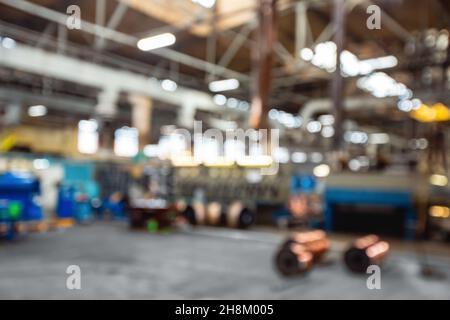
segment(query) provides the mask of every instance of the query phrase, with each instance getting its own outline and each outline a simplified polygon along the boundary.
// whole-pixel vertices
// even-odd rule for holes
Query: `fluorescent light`
[[[50,163],[49,160],[45,159],[37,159],[33,160],[33,167],[37,170],[44,170],[49,168],[50,167]]]
[[[302,152],[295,152],[291,154],[291,159],[293,163],[305,163],[307,161],[307,157],[306,153]]]
[[[288,149],[285,147],[280,147],[276,149],[275,149],[273,153],[273,157],[275,161],[279,162],[284,164],[289,162],[290,157]]]
[[[279,111],[275,109],[271,109],[268,114],[269,118],[273,120],[276,120],[278,117]]]
[[[215,104],[222,106],[226,104],[227,100],[227,98],[223,95],[219,94],[215,94],[217,95],[214,95],[213,100]]]
[[[140,50],[144,51],[148,51],[168,46],[172,45],[176,42],[176,38],[173,34],[169,33],[165,33],[158,35],[145,38],[144,38],[138,41],[137,46]]]
[[[216,1],[217,0],[192,0],[193,3],[196,3],[202,6],[203,7],[208,8],[208,9],[213,7],[215,5]]]
[[[321,124],[325,126],[329,126],[334,124],[334,116],[330,114],[326,114],[319,116],[318,119],[321,123]]]
[[[357,82],[357,86],[362,89],[369,92],[376,97],[380,98],[397,96],[403,98],[411,98],[412,94],[411,90],[406,87],[403,83],[399,83],[391,77],[385,73],[381,72],[377,72],[361,78]]]
[[[7,49],[14,49],[16,46],[16,41],[14,39],[7,37],[5,37],[1,42],[2,46]]]
[[[369,65],[372,69],[373,70],[377,70],[390,68],[395,67],[398,63],[398,59],[394,56],[391,55],[387,56],[370,59],[362,60],[359,62]]]
[[[369,143],[374,144],[385,144],[389,143],[390,139],[389,135],[386,133],[371,133],[369,137]]]
[[[444,175],[434,174],[430,176],[430,181],[429,179],[430,184],[443,187],[447,185],[448,183],[448,178]]]
[[[349,161],[348,166],[351,171],[359,171],[361,167],[361,164],[359,160],[357,159],[353,159]]]
[[[326,138],[330,138],[334,136],[335,132],[334,128],[331,126],[324,126],[322,129],[321,133],[322,137]]]
[[[94,118],[90,120],[81,120],[78,124],[78,142],[77,140],[78,152],[86,154],[92,154],[96,153],[98,149],[99,142],[98,123]]]
[[[126,157],[133,157],[138,154],[139,150],[139,136],[137,128],[123,127],[116,130],[114,136],[115,134],[114,147],[114,152],[117,156]]]
[[[308,48],[304,48],[300,50],[300,56],[303,60],[307,61],[311,61],[314,56],[314,53],[312,49]]]
[[[316,163],[320,163],[323,159],[323,155],[319,152],[314,152],[310,154],[310,156],[311,162]]]
[[[47,109],[45,106],[41,105],[33,105],[35,106],[30,106],[28,110],[28,115],[31,117],[38,117],[45,116],[47,113]]]
[[[322,126],[320,122],[318,121],[311,121],[307,124],[306,128],[308,132],[313,133],[317,133],[321,131]]]
[[[176,91],[177,87],[177,83],[169,79],[166,79],[161,81],[161,87],[166,91],[168,91],[172,92]]]
[[[238,105],[238,109],[242,110],[243,111],[248,111],[249,107],[250,109],[250,104],[246,101],[240,101]]]
[[[367,143],[369,138],[368,137],[367,133],[359,131],[346,131],[344,135],[344,139],[347,143],[348,142],[355,144],[363,144]]]
[[[232,79],[221,80],[213,81],[209,83],[209,90],[213,92],[217,92],[233,90],[239,88],[239,81],[236,79],[232,78]]]
[[[325,164],[323,164],[316,166],[313,170],[313,174],[317,177],[321,178],[322,177],[326,177],[328,176],[330,172],[330,168],[329,166]]]
[[[414,105],[412,101],[408,99],[403,99],[405,100],[400,100],[397,104],[398,109],[405,112],[409,112],[413,110]]]
[[[143,150],[144,155],[150,158],[154,158],[158,157],[160,153],[159,150],[159,145],[157,144],[149,144],[151,145],[146,145]]]
[[[239,100],[238,100],[235,98],[229,98],[226,103],[228,107],[233,109],[237,108],[239,104]]]

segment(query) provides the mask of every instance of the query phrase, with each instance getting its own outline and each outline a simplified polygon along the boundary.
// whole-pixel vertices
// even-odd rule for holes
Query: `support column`
[[[343,114],[343,103],[344,81],[341,72],[341,61],[340,57],[345,45],[345,17],[346,11],[345,4],[345,0],[334,0],[333,26],[334,32],[333,40],[336,45],[336,68],[332,78],[331,89],[331,95],[333,103],[333,108],[335,120],[334,126],[335,131],[335,135],[334,137],[335,141],[334,145],[335,151],[340,150],[342,143],[342,138],[343,134],[342,130]]]
[[[256,40],[252,50],[253,75],[251,80],[252,94],[252,98],[249,122],[250,126],[255,129],[264,128],[268,128],[267,117],[269,107],[268,104],[268,97],[272,75],[271,73],[273,62],[273,57],[274,45],[276,37],[276,0],[259,0],[258,3],[257,15],[259,24],[256,30]]]
[[[178,112],[178,125],[184,128],[191,129],[194,127],[194,122],[195,118],[196,108],[190,101],[185,101],[185,102],[181,107]]]
[[[141,150],[150,143],[151,122],[152,116],[152,105],[153,107],[152,99],[146,96],[135,94],[130,94],[129,100],[132,105],[132,126],[138,129],[139,135],[139,145]]]

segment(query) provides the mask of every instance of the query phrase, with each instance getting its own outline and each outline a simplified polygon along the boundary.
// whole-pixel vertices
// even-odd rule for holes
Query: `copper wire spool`
[[[204,204],[200,202],[194,202],[192,205],[193,211],[194,209],[195,220],[195,224],[198,225],[204,225],[206,221],[206,209]]]
[[[346,265],[351,271],[360,273],[364,273],[370,265],[380,265],[383,261],[389,251],[389,245],[386,241],[381,241],[379,237],[375,235],[367,235],[367,236],[357,239],[352,245],[344,254],[344,260]]]
[[[187,219],[190,224],[195,225],[203,225],[205,224],[206,214],[206,209],[204,204],[199,202],[195,202],[191,205],[184,205],[181,203],[176,205],[176,208],[179,213]]]
[[[284,246],[294,243],[303,245],[306,249],[313,254],[313,258],[315,262],[319,261],[323,256],[330,248],[330,243],[326,236],[325,232],[321,230],[311,230],[313,231],[299,232],[294,234],[289,238],[285,242]]]
[[[22,234],[27,232],[27,227],[25,223],[18,223],[14,224],[14,229],[16,233]]]
[[[301,244],[292,243],[282,247],[277,254],[275,260],[276,265],[280,273],[286,276],[291,276],[301,274],[306,272],[310,270],[313,264],[313,254],[309,251]]]
[[[244,229],[250,227],[255,221],[255,216],[254,212],[249,209],[245,207],[241,201],[235,201],[229,205],[226,215],[225,219],[226,221],[226,225],[232,228],[242,228]]]
[[[212,202],[207,205],[206,212],[206,224],[216,226],[220,224],[221,220],[222,212],[222,205],[218,202]]]
[[[312,265],[320,260],[320,259],[328,250],[330,246],[330,242],[326,237],[326,233],[321,230],[311,230],[313,231],[299,232],[294,234],[283,243],[276,257],[276,264],[279,271],[285,276],[289,276],[303,273],[311,269]]]

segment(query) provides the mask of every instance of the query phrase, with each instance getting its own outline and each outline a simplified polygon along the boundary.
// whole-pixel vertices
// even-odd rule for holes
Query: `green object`
[[[22,206],[20,202],[11,202],[8,206],[9,215],[12,220],[19,220],[21,216],[22,208]]]
[[[157,232],[158,230],[159,225],[157,220],[153,219],[149,219],[147,222],[147,228],[148,232],[153,233]]]

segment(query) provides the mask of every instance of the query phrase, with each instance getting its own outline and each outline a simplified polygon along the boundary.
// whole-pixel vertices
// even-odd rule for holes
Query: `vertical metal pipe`
[[[336,151],[339,150],[342,145],[342,132],[343,110],[343,102],[344,80],[341,74],[341,64],[340,57],[341,53],[344,49],[345,43],[345,0],[334,0],[333,25],[334,35],[333,40],[336,45],[336,68],[332,78],[331,89],[331,95],[333,103],[333,107],[335,120],[335,141],[334,146]]]
[[[250,126],[257,129],[262,128],[268,128],[267,120],[268,106],[268,98],[272,74],[271,73],[273,61],[273,52],[276,35],[276,0],[258,0],[257,14],[259,24],[256,30],[256,40],[252,49],[252,73],[252,101],[249,122]]]

